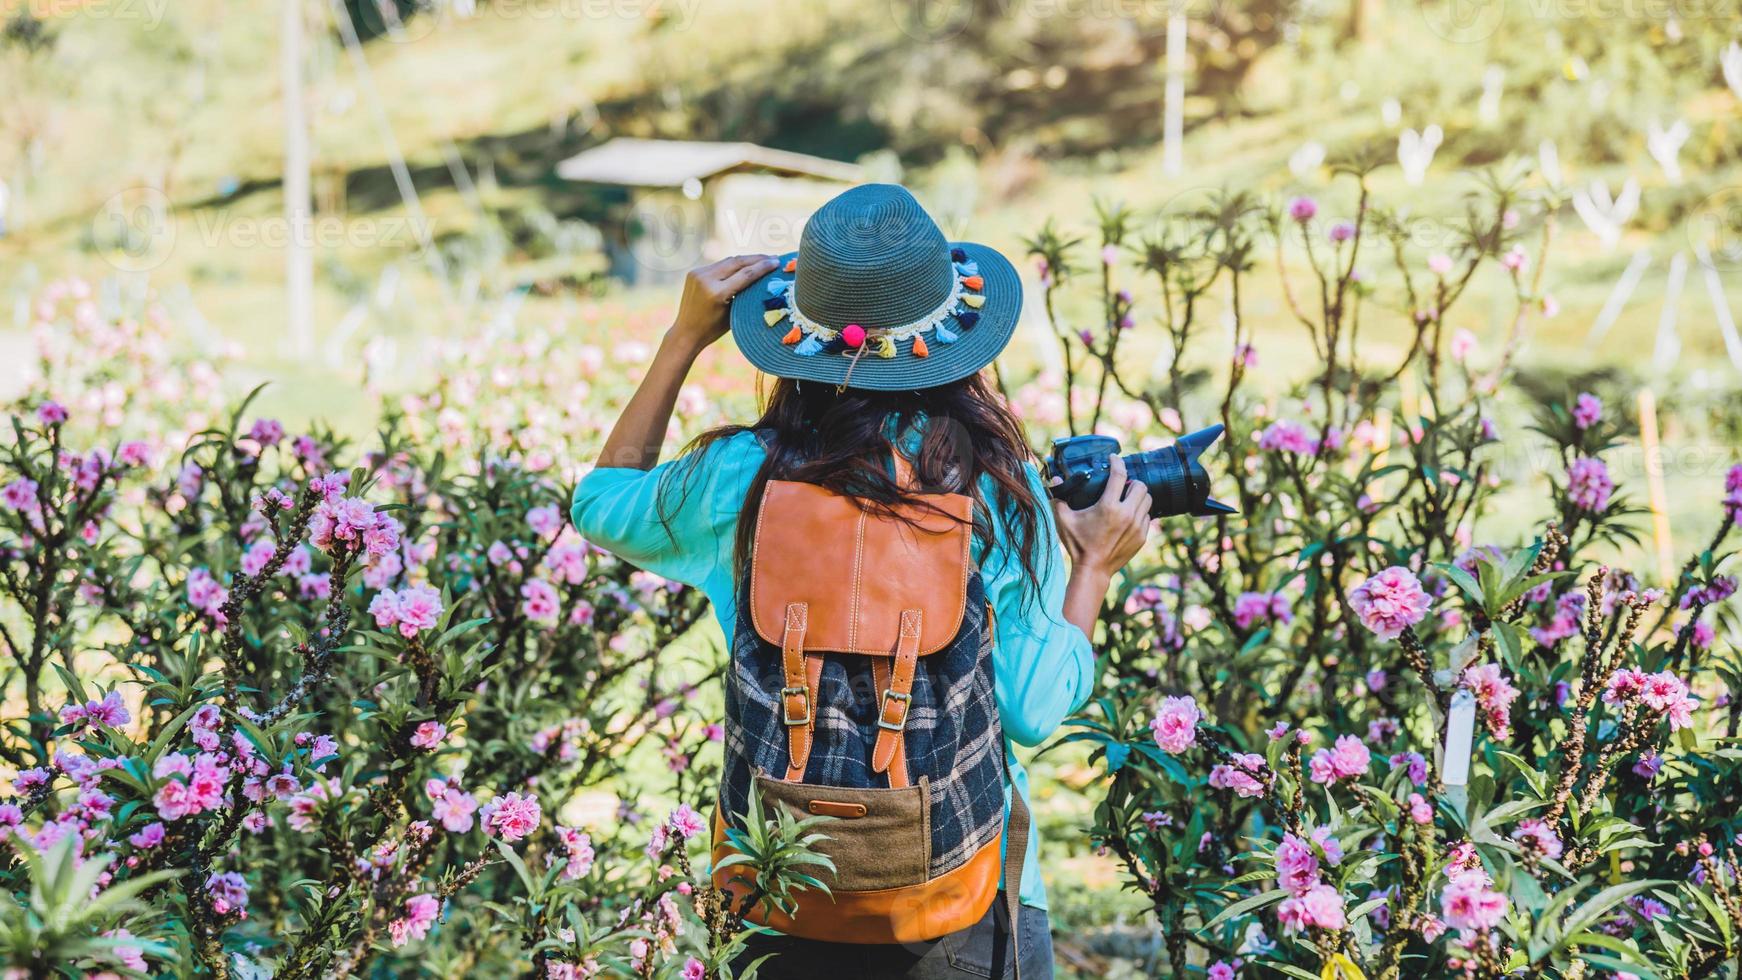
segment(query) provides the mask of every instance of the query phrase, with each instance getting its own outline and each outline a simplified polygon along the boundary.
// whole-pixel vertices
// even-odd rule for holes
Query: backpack
[[[746,918],[788,935],[836,943],[885,944],[926,942],[976,924],[990,908],[1002,880],[1013,941],[1029,814],[1013,789],[1006,862],[999,861],[1005,810],[1003,737],[994,695],[992,615],[970,555],[972,500],[959,493],[927,494],[887,515],[865,510],[856,500],[807,484],[769,479],[762,494],[725,682],[725,759],[713,830],[714,883],[735,902],[748,890],[740,867],[717,868],[731,850],[724,831],[744,818],[751,793],[759,794],[766,813],[779,805],[799,817],[835,816],[816,830],[829,836],[816,847],[834,861],[835,871],[816,875],[831,889],[800,892],[796,917],[755,908]],[[897,484],[913,486],[912,465],[894,453]]]

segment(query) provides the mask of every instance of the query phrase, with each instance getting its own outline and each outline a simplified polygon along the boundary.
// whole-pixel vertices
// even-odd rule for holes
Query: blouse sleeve
[[[982,578],[996,617],[996,643],[994,651],[995,693],[1005,731],[1018,745],[1035,746],[1048,739],[1067,716],[1088,701],[1094,682],[1094,657],[1088,637],[1077,627],[1063,620],[1062,612],[1068,571],[1047,497],[1037,469],[1026,467],[1031,490],[1042,503],[1031,562],[1038,580],[1031,583],[1022,558],[1013,551],[1009,514],[1000,512],[994,522],[994,539],[981,561]]]
[[[593,469],[581,479],[573,495],[571,516],[578,531],[588,541],[647,571],[711,592],[711,576],[729,574],[738,518],[744,493],[761,461],[762,451],[753,434],[743,432],[692,455],[669,461],[649,470],[603,467]]]

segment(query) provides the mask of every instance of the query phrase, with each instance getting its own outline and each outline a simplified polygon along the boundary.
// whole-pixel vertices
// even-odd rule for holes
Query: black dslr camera
[[[1209,498],[1209,478],[1199,459],[1200,454],[1222,434],[1224,426],[1217,424],[1184,436],[1168,447],[1123,456],[1128,479],[1147,485],[1152,497],[1151,517],[1167,517],[1181,515],[1210,516],[1237,512],[1233,507]],[[1105,435],[1084,435],[1055,440],[1048,465],[1050,475],[1062,481],[1049,487],[1051,495],[1077,511],[1093,505],[1101,496],[1110,474],[1110,456],[1121,451],[1119,440]]]

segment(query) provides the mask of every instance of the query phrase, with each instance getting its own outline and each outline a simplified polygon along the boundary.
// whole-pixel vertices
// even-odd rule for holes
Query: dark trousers
[[[733,963],[735,974],[763,955],[774,954],[757,972],[759,980],[983,980],[1014,977],[1008,917],[1001,897],[975,925],[930,942],[899,945],[838,944],[778,935],[751,936],[746,952]],[[1048,914],[1043,910],[1022,905],[1019,915],[1023,980],[1049,980],[1053,977],[1052,946]]]

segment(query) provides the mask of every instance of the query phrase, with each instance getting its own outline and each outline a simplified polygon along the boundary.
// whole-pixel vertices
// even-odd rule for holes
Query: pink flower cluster
[[[1233,763],[1216,764],[1208,776],[1208,784],[1214,788],[1231,790],[1240,797],[1249,798],[1262,797],[1266,786],[1257,775],[1264,770],[1266,764],[1263,756],[1255,753],[1235,754]]]
[[[562,873],[564,878],[574,880],[584,877],[593,867],[596,856],[590,835],[575,828],[558,826],[555,829],[566,853],[567,862]],[[547,858],[552,864],[562,857],[552,852]]]
[[[1285,834],[1274,856],[1278,884],[1289,896],[1278,906],[1277,915],[1286,932],[1293,933],[1308,927],[1339,931],[1347,926],[1345,903],[1339,891],[1322,880],[1320,854],[1322,850],[1326,864],[1338,865],[1342,858],[1341,848],[1326,828],[1319,828],[1309,841],[1292,834]]]
[[[646,852],[650,859],[658,861],[673,844],[682,844],[701,834],[706,826],[704,819],[687,804],[680,804],[663,822],[655,827],[650,837]]]
[[[1635,668],[1622,668],[1613,673],[1607,683],[1603,698],[1605,703],[1619,707],[1636,700],[1652,712],[1668,718],[1672,730],[1678,730],[1692,726],[1692,711],[1699,706],[1685,682],[1670,671],[1648,674]]]
[[[422,630],[435,628],[443,611],[442,595],[435,588],[425,585],[413,585],[398,591],[384,590],[377,594],[371,602],[368,611],[374,618],[378,628],[385,630],[396,627],[402,636],[409,639],[416,636]]]
[[[1188,697],[1166,697],[1149,725],[1158,746],[1167,753],[1177,755],[1191,748],[1197,737],[1197,725],[1203,716],[1194,699]]]
[[[196,567],[189,572],[186,582],[186,593],[189,605],[198,612],[212,619],[220,630],[226,625],[226,618],[222,610],[229,597],[228,590],[214,578],[210,571],[202,567]]]
[[[457,782],[433,778],[425,781],[425,794],[432,802],[432,815],[448,832],[463,833],[470,831],[474,824],[478,803],[472,795],[464,791]]]
[[[1608,506],[1614,487],[1606,465],[1601,459],[1594,457],[1579,457],[1569,465],[1567,473],[1567,497],[1574,506],[1594,514],[1603,512]]]
[[[1510,737],[1510,705],[1520,695],[1498,663],[1467,666],[1462,679],[1463,686],[1472,692],[1483,715],[1484,722],[1491,735],[1498,740]]]
[[[164,781],[158,788],[153,801],[159,816],[171,822],[222,806],[225,800],[224,793],[231,772],[216,753],[202,752],[191,758],[183,753],[169,753],[160,758],[153,769],[153,777]]]
[[[1549,859],[1557,859],[1563,854],[1563,844],[1557,834],[1542,820],[1535,818],[1528,818],[1520,822],[1511,835],[1514,840],[1520,841],[1522,845]]]
[[[537,796],[530,794],[523,796],[515,791],[495,797],[479,811],[484,832],[490,836],[498,836],[509,844],[518,841],[534,832],[541,822],[542,812]]]
[[[1286,419],[1280,419],[1268,426],[1259,434],[1258,445],[1261,450],[1290,453],[1296,455],[1309,455],[1316,452],[1318,444],[1309,431],[1297,423]]]
[[[1367,774],[1371,761],[1371,753],[1363,741],[1354,735],[1343,735],[1338,737],[1332,747],[1320,749],[1309,760],[1309,776],[1314,783],[1330,784],[1340,780],[1353,780]]]
[[[406,899],[403,906],[404,914],[388,923],[388,929],[392,945],[396,947],[404,946],[409,941],[423,939],[438,917],[441,907],[441,901],[429,894],[418,894]]]
[[[314,485],[325,498],[316,508],[309,521],[310,541],[318,548],[330,553],[350,547],[359,547],[371,559],[379,559],[393,553],[399,546],[401,526],[387,514],[377,512],[373,505],[360,498],[344,496],[346,481],[336,474],[325,478],[318,478]]]
[[[133,718],[123,703],[119,691],[111,691],[101,701],[91,700],[82,704],[70,703],[61,709],[59,716],[62,723],[80,729],[96,726],[120,727],[127,725]]]
[[[1479,931],[1493,928],[1503,920],[1510,906],[1509,898],[1492,889],[1492,882],[1487,873],[1476,863],[1460,869],[1448,871],[1449,878],[1441,896],[1441,915],[1446,925],[1460,930]]]
[[[1293,618],[1289,603],[1281,594],[1249,591],[1238,596],[1234,604],[1233,615],[1236,626],[1242,630],[1249,630],[1261,622],[1291,623]]]
[[[1571,414],[1576,427],[1581,430],[1589,429],[1602,419],[1604,406],[1602,401],[1592,393],[1586,392],[1578,395]]]
[[[1406,629],[1420,622],[1428,612],[1432,601],[1415,575],[1402,566],[1391,566],[1360,583],[1349,593],[1348,602],[1362,624],[1382,639],[1394,639]]]
[[[246,880],[239,872],[229,871],[212,874],[208,879],[206,887],[213,911],[222,917],[233,914],[240,918],[246,918],[249,898],[249,886]]]

